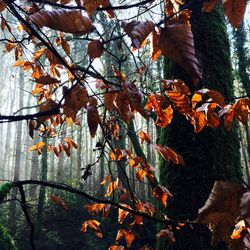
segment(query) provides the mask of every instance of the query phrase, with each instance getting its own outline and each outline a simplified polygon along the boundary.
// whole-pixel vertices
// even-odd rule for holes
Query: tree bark
[[[187,121],[183,115],[175,114],[174,119],[167,129],[163,129],[161,135],[161,144],[166,144],[178,153],[182,155],[187,167],[176,166],[165,161],[161,161],[160,168],[160,180],[161,184],[168,187],[174,196],[174,197],[169,203],[167,211],[169,218],[181,220],[192,220],[196,219],[199,208],[203,206],[209,194],[215,180],[228,180],[239,182],[241,178],[239,146],[237,131],[235,125],[229,132],[221,126],[216,129],[208,128],[204,128],[202,132],[196,134],[192,125]],[[229,47],[229,43],[226,28],[224,14],[220,5],[217,6],[212,13],[207,14],[201,12],[201,4],[196,4],[192,10],[191,23],[198,57],[203,68],[204,86],[221,92],[225,98],[229,98],[233,96],[233,88]],[[177,243],[170,247],[167,242],[161,241],[158,242],[158,249],[198,250],[203,249],[223,249],[223,245],[213,248],[210,243],[210,238],[208,230],[202,226],[197,226],[194,231],[190,229],[174,230]],[[188,84],[188,79],[184,72],[172,62],[165,64],[165,78],[181,78]]]

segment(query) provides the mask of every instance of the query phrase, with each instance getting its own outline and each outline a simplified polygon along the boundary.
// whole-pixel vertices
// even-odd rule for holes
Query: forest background
[[[244,249],[248,244],[248,218],[239,206],[247,201],[247,190],[250,178],[249,171],[250,136],[248,123],[250,83],[249,76],[249,30],[247,1],[223,1],[223,7],[219,1],[109,1],[0,1],[1,19],[1,94],[0,139],[2,146],[0,184],[0,249],[210,249]],[[213,55],[205,65],[197,37],[205,35],[214,36],[209,33],[217,28],[224,37],[222,45],[226,55],[229,51],[227,33],[229,34],[232,67],[225,69],[227,61],[223,61],[216,65],[218,57],[223,59],[220,51],[212,50],[213,46],[207,41]],[[211,30],[200,31],[197,27],[202,17],[197,15],[197,11],[205,16],[203,25],[206,25],[206,18],[217,17]],[[211,77],[213,69],[209,69],[210,63],[222,72],[227,72],[225,83],[215,69],[215,76]],[[224,11],[230,23],[225,31]],[[196,140],[199,151],[193,149],[190,142]],[[216,77],[216,86],[208,82]],[[198,211],[208,199],[208,206]],[[214,183],[213,196],[208,198]],[[200,168],[204,158],[208,163]],[[204,224],[212,224],[211,231]],[[203,137],[211,140],[195,139]]]

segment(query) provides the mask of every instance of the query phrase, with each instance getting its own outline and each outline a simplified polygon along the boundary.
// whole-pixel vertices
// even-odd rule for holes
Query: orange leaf
[[[125,230],[126,229],[121,229],[117,232],[116,241],[115,239],[116,243],[121,239],[124,237],[125,237],[125,240],[127,244],[127,247],[130,247],[135,238],[135,234],[133,232]]]
[[[143,158],[141,157],[136,157],[132,158],[129,162],[129,165],[132,167],[136,167],[134,168],[139,167],[139,164],[143,163]]]
[[[118,178],[116,181],[112,182],[110,182],[106,193],[105,196],[106,197],[110,196],[114,191],[117,187],[118,185]]]
[[[151,142],[151,140],[149,134],[143,131],[140,131],[139,134],[139,136],[141,140],[141,144],[145,143],[143,142],[146,141],[149,145]]]
[[[167,204],[167,201],[168,197],[173,197],[172,195],[167,188],[160,185],[153,190],[153,194],[156,198],[158,201],[162,202],[162,203],[166,208]]]
[[[136,174],[136,178],[140,181],[143,181],[144,177],[147,175],[147,171],[146,171],[142,169],[141,169],[139,170],[138,170]]]
[[[83,35],[89,33],[95,29],[90,19],[82,15],[81,11],[75,10],[65,11],[67,10],[55,10],[53,11],[39,10],[30,15],[29,16],[29,20],[37,25],[37,26],[42,27],[44,26],[52,29],[61,31],[69,33],[74,33]]]
[[[239,0],[241,1],[233,0],[223,0],[223,6],[225,14],[227,17],[229,21],[229,22],[234,28],[238,28],[242,22],[246,9],[247,4],[247,0]]]
[[[113,245],[109,247],[108,250],[124,250],[125,248],[123,246]]]
[[[124,220],[128,215],[130,212],[124,210],[120,208],[118,210],[118,223],[122,224]],[[130,206],[126,204],[119,204],[122,205],[124,207],[125,207],[132,210]]]
[[[176,153],[175,153],[173,149],[169,147],[163,147],[160,145],[155,145],[155,147],[157,150],[165,159],[170,160],[175,164],[177,165],[179,164],[183,166],[185,166],[184,160],[183,160],[182,156]]]
[[[32,151],[36,150],[41,149],[46,145],[44,142],[38,142],[38,143],[34,145],[29,147],[28,151]]]
[[[105,180],[101,180],[103,181],[99,184],[102,185],[103,185],[110,181],[111,176],[109,175],[108,175],[103,179]]]
[[[134,21],[128,22],[130,23],[123,22],[121,25],[124,30],[128,35],[131,39],[132,43],[132,46],[137,49],[143,44],[143,42],[152,31],[154,30],[155,24],[151,21],[142,22],[133,20]]]
[[[103,52],[103,45],[101,41],[97,40],[94,40],[89,43],[87,48],[87,52],[90,58],[93,59],[101,57],[101,56]]]
[[[62,208],[66,211],[69,212],[69,207],[63,199],[57,195],[50,195],[50,199],[56,204]]]
[[[88,227],[89,227],[94,230],[97,237],[102,238],[103,236],[101,232],[99,227],[100,223],[98,221],[94,220],[88,220],[84,222],[83,222],[81,230],[83,233],[86,232]]]
[[[151,58],[154,62],[155,61],[159,58],[161,54],[161,50],[159,46],[159,34],[155,31],[153,31],[152,34],[152,49]]]
[[[97,203],[95,204],[87,205],[88,211],[90,214],[90,215],[94,215],[96,213],[100,213],[98,212],[102,211],[105,206],[105,204],[101,203]]]

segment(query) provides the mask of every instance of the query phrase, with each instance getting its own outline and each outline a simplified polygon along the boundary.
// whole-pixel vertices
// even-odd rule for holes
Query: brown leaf
[[[69,212],[69,207],[66,203],[60,196],[56,195],[50,195],[50,199],[56,204],[62,208],[66,211]]]
[[[235,28],[238,28],[242,22],[246,9],[247,4],[247,0],[223,0],[223,6],[225,14],[226,15],[228,19],[230,24]]]
[[[167,238],[168,241],[172,244],[173,244],[177,241],[176,240],[174,237],[173,232],[169,229],[165,229],[161,230],[159,233],[158,232],[156,236],[159,238],[159,237],[163,237]]]
[[[124,220],[129,214],[130,212],[124,210],[120,208],[118,210],[118,223],[122,224]],[[125,204],[119,204],[122,205],[124,207],[132,210],[132,209],[129,205]]]
[[[77,84],[70,90],[66,87],[63,88],[63,93],[65,96],[65,102],[63,106],[63,112],[67,117],[71,117],[74,121],[77,113],[82,107],[87,108],[87,104],[89,100],[88,95],[88,93],[85,87],[84,87],[79,84]]]
[[[37,125],[37,124],[35,120],[30,120],[29,123],[29,134],[32,139],[33,139],[34,131]]]
[[[92,15],[97,8],[101,6],[106,7],[110,5],[109,0],[84,0],[83,3],[84,7],[90,16],[91,15]]]
[[[117,245],[113,245],[109,247],[108,250],[123,250],[126,249],[122,246]]]
[[[40,76],[37,78],[35,78],[35,81],[39,84],[53,84],[58,83],[61,81],[57,79],[52,77],[48,74],[45,75]]]
[[[229,243],[231,233],[230,228],[234,226],[236,218],[240,215],[240,201],[242,196],[245,191],[245,188],[238,184],[230,182],[216,181],[207,200],[205,204],[199,211],[198,216],[198,220],[197,218],[198,223],[207,224],[213,224],[213,243],[215,244],[222,240]]]
[[[169,190],[165,187],[164,187],[161,185],[157,186],[159,187],[154,188],[153,193],[153,194],[157,200],[161,202],[166,208],[167,205],[167,201],[168,197],[173,197]]]
[[[159,46],[161,50],[162,55],[166,56],[177,63],[191,76],[194,83],[198,83],[202,77],[199,63],[196,57],[195,52],[193,36],[189,22],[184,22],[179,19],[177,19],[166,25],[160,32],[159,42]]]
[[[29,16],[29,20],[34,23],[38,26],[41,27],[45,26],[55,30],[58,30],[63,32],[80,34],[83,35],[89,33],[95,29],[90,19],[82,15],[81,11],[75,10],[65,11],[67,10],[55,10],[53,11],[39,10]]]
[[[83,222],[81,230],[84,234],[86,232],[88,227],[89,227],[94,230],[97,237],[102,238],[103,236],[101,232],[99,227],[100,223],[98,221],[94,220],[88,220],[84,222]]]
[[[123,22],[121,26],[131,39],[132,43],[132,46],[137,49],[143,44],[143,42],[152,31],[154,30],[155,24],[151,21],[142,22],[133,20],[134,21],[128,22],[130,23]]]
[[[184,160],[183,160],[182,156],[176,153],[175,153],[173,149],[169,147],[164,147],[160,145],[155,145],[155,147],[160,154],[167,160],[171,160],[174,164],[178,165],[179,164],[183,166],[185,166]]]
[[[146,141],[149,145],[151,142],[151,141],[150,137],[148,133],[143,131],[140,131],[139,134],[139,136],[141,140],[141,144],[145,143],[143,142]]]
[[[97,203],[95,204],[87,205],[88,211],[90,215],[95,215],[93,214],[98,213],[104,209],[105,205],[106,204],[101,203]]]
[[[89,102],[87,106],[87,118],[88,126],[90,131],[91,137],[94,137],[96,133],[100,119],[97,108],[97,99],[95,97],[91,97],[90,99],[89,97]]]
[[[104,104],[108,111],[112,111],[115,107],[114,104],[115,98],[116,100],[117,93],[105,93],[104,96]]]
[[[110,182],[106,193],[105,196],[106,197],[110,196],[114,191],[117,187],[118,185],[119,180],[117,179],[116,181],[112,182]]]
[[[70,51],[71,51],[69,43],[65,40],[63,39],[61,44],[63,49],[68,56],[70,56]]]
[[[135,238],[135,234],[133,232],[125,230],[126,229],[122,229],[118,230],[115,242],[117,243],[118,241],[124,237],[125,237],[125,240],[127,244],[127,247],[130,247]]]
[[[152,49],[151,58],[154,62],[155,61],[159,58],[161,54],[161,50],[159,46],[159,34],[154,30],[152,33]]]
[[[89,54],[90,59],[93,59],[101,57],[103,53],[103,48],[104,50],[102,42],[98,40],[94,40],[92,41],[88,44],[87,50],[88,56]]]
[[[206,0],[203,2],[203,6],[202,11],[205,12],[211,12],[214,8],[218,2],[220,0]]]

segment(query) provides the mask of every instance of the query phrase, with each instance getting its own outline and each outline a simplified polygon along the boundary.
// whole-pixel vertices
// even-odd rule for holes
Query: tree
[[[169,203],[168,212],[170,218],[194,220],[197,217],[198,209],[202,207],[208,196],[215,180],[228,180],[236,182],[241,182],[241,173],[239,147],[238,137],[235,126],[228,133],[222,126],[216,129],[210,127],[204,128],[198,135],[187,120],[181,115],[176,115],[169,127],[161,133],[162,144],[166,144],[174,149],[185,158],[186,168],[176,167],[172,163],[168,164],[163,160],[161,167],[160,178],[162,185],[167,186],[174,195],[173,202]],[[211,13],[205,14],[201,12],[202,4],[192,7],[192,13],[191,22],[195,45],[197,54],[202,66],[203,72],[203,87],[219,91],[228,99],[233,98],[233,87],[231,71],[230,51],[223,11],[221,6],[217,6]],[[170,249],[210,249],[209,237],[204,230],[202,235],[195,233],[190,229],[183,233],[179,233],[177,237],[177,243]],[[178,78],[185,79],[185,83],[190,82],[180,69],[167,63],[166,68],[166,78]],[[197,230],[203,230],[198,227]]]
[[[116,5],[107,0],[89,1],[35,1],[21,3],[1,1],[3,41],[6,51],[15,56],[15,66],[27,71],[34,82],[32,93],[38,100],[39,112],[25,115],[1,115],[0,120],[5,123],[27,119],[31,138],[37,132],[43,138],[28,149],[42,155],[41,180],[17,180],[0,186],[0,202],[4,200],[13,187],[18,187],[21,205],[26,221],[30,226],[30,245],[35,249],[34,235],[38,229],[40,234],[46,199],[46,187],[64,191],[84,197],[91,201],[87,208],[91,217],[82,222],[82,233],[92,229],[98,238],[104,237],[100,222],[100,217],[94,217],[95,213],[102,212],[105,219],[109,212],[118,215],[117,234],[110,249],[124,249],[124,245],[138,249],[148,249],[152,241],[147,234],[139,241],[137,236],[148,231],[142,223],[155,222],[163,224],[164,228],[158,233],[158,237],[166,237],[170,242],[175,244],[173,248],[186,249],[195,244],[201,247],[210,247],[209,235],[207,227],[197,222],[208,224],[212,221],[204,221],[204,211],[210,215],[209,209],[203,208],[199,220],[195,223],[198,208],[202,206],[209,194],[214,180],[229,180],[235,182],[241,182],[239,164],[237,135],[234,119],[246,124],[249,115],[250,103],[248,98],[233,98],[230,63],[223,10],[216,5],[218,1],[186,1],[165,0],[165,14],[161,2],[147,0],[129,4]],[[47,152],[58,158],[57,181],[67,181],[62,175],[62,169],[66,169],[64,154],[71,158],[70,184],[47,181],[48,167]],[[247,1],[223,0],[224,11],[232,25],[238,28],[244,15]],[[30,184],[41,185],[37,212],[39,226],[35,226],[23,187]],[[79,149],[87,151],[85,157],[78,153],[77,174],[82,170],[81,190],[73,188],[71,181],[73,174],[73,157],[72,150]],[[153,67],[151,63],[159,58],[160,54],[174,61],[181,68],[165,66],[167,79],[162,80],[154,69],[160,69],[160,63]],[[168,170],[162,163],[159,184],[155,168],[147,160],[151,153],[151,149],[158,151],[164,159],[169,161]],[[151,119],[155,120],[157,140],[141,128],[137,134],[137,113],[146,120]],[[232,232],[230,230],[239,214],[247,221],[247,217],[240,211],[240,199],[243,194],[244,187],[239,185],[235,211],[227,228],[227,240]],[[86,118],[90,136],[94,138],[89,142],[88,138],[79,138],[83,133],[79,133],[77,141],[80,147],[75,143],[73,129],[84,121],[79,115]],[[136,193],[137,181],[143,183],[146,179],[151,189],[153,197],[150,201],[143,200],[144,196]],[[70,212],[70,208],[65,200],[57,194],[52,194],[49,200],[66,212]],[[105,198],[96,195],[95,181],[98,173],[105,178],[101,183],[106,189]],[[77,40],[87,43],[86,48],[79,47],[86,54],[79,58],[76,54]],[[217,184],[233,189],[236,184],[216,182],[212,194],[220,197],[220,193],[216,188]],[[14,16],[18,29],[3,17],[6,11]],[[95,168],[107,162],[108,170],[99,171]],[[249,225],[239,232],[242,242]],[[185,195],[181,189],[186,187],[193,199]],[[128,13],[123,23],[119,11]],[[148,80],[153,81],[154,76],[158,77],[151,87],[147,85]],[[134,13],[133,9],[138,9],[137,20],[131,17]],[[207,236],[197,243],[201,231]],[[216,8],[211,14],[200,13],[201,6],[206,13]],[[150,56],[148,35],[152,36]],[[98,58],[105,63],[105,71],[101,67]],[[165,208],[169,204],[168,211],[170,219],[166,217]],[[83,157],[86,161],[84,168],[80,162]],[[104,18],[104,11],[112,20]],[[31,53],[31,46],[35,46],[35,51]],[[63,129],[63,136],[57,136]],[[183,227],[180,234],[175,232]],[[67,126],[71,128],[69,137]],[[57,138],[51,145],[50,140]],[[185,240],[188,233],[190,240]],[[98,159],[93,160],[94,153]],[[134,147],[128,149],[128,144]],[[221,150],[222,145],[228,145]],[[74,45],[74,52],[70,49]],[[188,8],[193,10],[192,15]],[[132,48],[127,44],[131,42]]]

